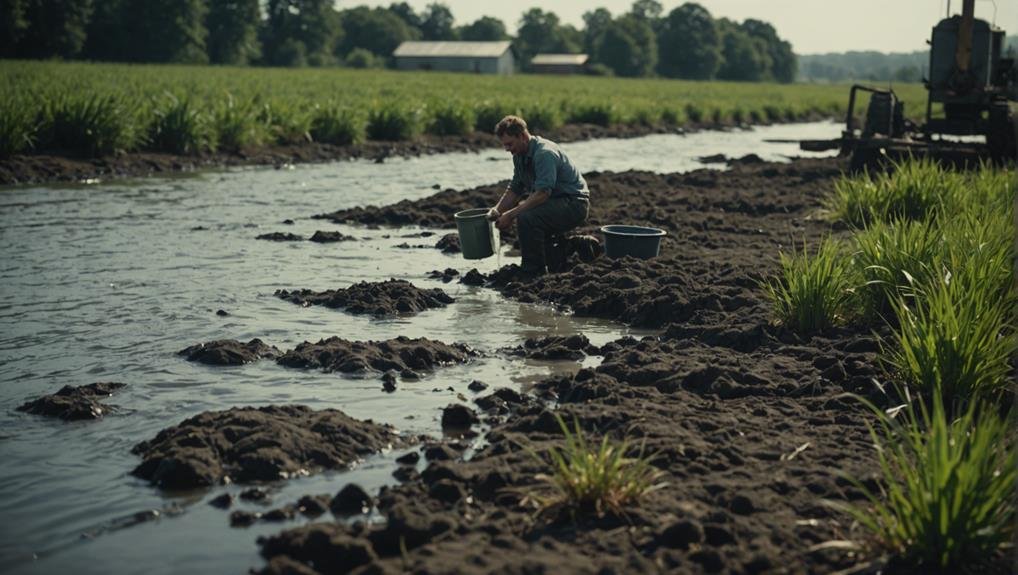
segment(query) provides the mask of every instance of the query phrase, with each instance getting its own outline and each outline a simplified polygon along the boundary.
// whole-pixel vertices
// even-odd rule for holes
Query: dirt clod
[[[256,408],[234,408],[226,411],[204,412],[162,431],[153,439],[139,443],[132,450],[144,459],[131,473],[165,489],[184,489],[210,486],[226,482],[269,481],[311,473],[319,469],[342,469],[360,458],[403,441],[391,427],[356,420],[334,409],[315,411],[305,406],[291,405]]]
[[[99,401],[111,396],[116,390],[126,387],[126,383],[98,382],[82,386],[65,386],[55,393],[22,404],[16,410],[28,413],[58,418],[69,421],[76,420],[100,419],[114,408]]]

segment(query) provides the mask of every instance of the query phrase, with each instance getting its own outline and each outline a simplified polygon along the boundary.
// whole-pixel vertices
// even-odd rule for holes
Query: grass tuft
[[[899,326],[890,345],[886,346],[884,355],[897,374],[909,385],[927,394],[933,391],[952,404],[963,403],[975,398],[1000,398],[1007,390],[1011,370],[1010,359],[1018,350],[1011,313],[1015,299],[1001,301],[995,288],[964,268],[956,273],[945,272],[943,278],[917,290],[916,303],[910,306],[900,297],[895,305]]]
[[[485,101],[476,107],[475,112],[475,127],[476,131],[488,134],[493,134],[497,123],[506,116],[512,114],[516,114],[517,110],[511,106],[497,101]]]
[[[365,135],[365,122],[363,117],[353,110],[330,103],[322,107],[317,108],[312,115],[310,134],[314,141],[337,145],[349,145],[361,142]]]
[[[523,110],[522,114],[529,127],[531,132],[545,132],[559,128],[563,125],[563,116],[560,106],[556,103],[545,101],[534,103]]]
[[[224,102],[217,108],[213,119],[217,141],[220,148],[235,151],[262,145],[269,137],[269,131],[267,126],[259,120],[259,109],[253,101],[239,102],[228,93]]]
[[[216,133],[211,116],[203,111],[188,98],[180,99],[170,93],[155,110],[155,118],[149,130],[149,143],[154,149],[177,154],[195,154],[216,149]]]
[[[896,324],[895,304],[903,297],[911,301],[915,296],[914,291],[917,286],[931,285],[938,273],[943,251],[943,234],[931,221],[904,221],[887,222],[877,222],[855,235],[857,250],[855,260],[863,276],[864,287],[860,290],[866,317],[872,320],[881,318]]]
[[[844,176],[836,182],[834,194],[825,200],[824,206],[831,220],[844,222],[858,228],[863,228],[872,223],[905,220],[924,220],[933,218],[946,199],[958,195],[964,187],[964,177],[946,170],[938,164],[928,159],[908,159],[894,164],[890,173],[881,172],[873,175],[867,173],[861,176]]]
[[[934,393],[931,409],[920,401],[915,401],[892,417],[871,405],[878,418],[878,426],[870,426],[871,436],[877,449],[880,467],[879,490],[869,489],[856,479],[851,480],[865,495],[870,505],[859,506],[836,501],[828,504],[849,514],[864,529],[869,546],[911,572],[978,573],[991,562],[999,561],[1014,534],[1015,520],[1014,486],[1018,480],[1018,462],[1009,425],[991,406],[971,403],[957,420],[951,421],[939,395]]]
[[[781,271],[778,277],[765,281],[763,286],[772,304],[777,321],[781,324],[800,333],[815,333],[845,322],[854,312],[853,288],[858,280],[854,269],[844,256],[841,244],[830,238],[824,238],[814,254],[810,255],[805,245],[801,252],[796,251],[791,255],[780,253]]]
[[[36,112],[23,102],[12,99],[0,99],[0,158],[5,158],[31,149],[35,143],[37,129]]]
[[[588,103],[577,104],[571,111],[568,118],[568,123],[592,124],[605,127],[609,127],[614,124],[619,123],[620,119],[620,114],[617,107],[613,104],[609,102]]]
[[[469,106],[461,102],[453,101],[438,105],[434,110],[427,131],[432,134],[441,136],[448,135],[465,135],[472,132],[477,121],[474,110]]]
[[[420,131],[420,109],[411,106],[394,102],[387,102],[372,108],[368,113],[367,128],[367,135],[371,140],[390,141],[412,140]]]
[[[631,445],[626,441],[617,444],[605,436],[599,444],[589,443],[585,437],[578,420],[574,419],[574,429],[570,430],[564,420],[556,413],[556,418],[565,437],[565,445],[561,448],[551,448],[548,452],[552,469],[552,474],[537,476],[552,486],[555,494],[552,498],[539,498],[542,509],[560,506],[583,512],[591,511],[602,517],[607,511],[622,516],[627,506],[634,505],[645,495],[664,486],[659,480],[664,473],[651,464],[652,458],[641,455],[634,458],[627,455]]]
[[[130,150],[136,145],[138,138],[133,126],[133,114],[122,99],[114,95],[99,96],[63,95],[65,96],[52,102],[44,114],[44,147],[61,150],[68,150],[94,157],[109,155],[122,151]]]

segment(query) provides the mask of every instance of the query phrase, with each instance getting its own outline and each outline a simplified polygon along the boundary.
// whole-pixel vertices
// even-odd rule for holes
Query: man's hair
[[[528,132],[527,125],[523,118],[513,115],[505,116],[496,126],[495,131],[496,136],[500,137],[507,134],[513,137],[517,137]]]

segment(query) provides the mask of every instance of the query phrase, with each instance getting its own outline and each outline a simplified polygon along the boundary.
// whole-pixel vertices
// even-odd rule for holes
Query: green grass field
[[[365,139],[403,140],[421,133],[456,134],[475,130],[488,131],[506,113],[521,113],[536,129],[552,129],[564,123],[668,125],[783,122],[824,115],[840,118],[847,106],[848,87],[836,85],[797,85],[521,75],[508,77],[381,70],[322,69],[283,69],[2,61],[0,67],[0,155],[54,151],[93,155],[145,149],[188,153],[308,140],[345,144]],[[924,109],[925,92],[919,84],[895,87],[913,117]]]

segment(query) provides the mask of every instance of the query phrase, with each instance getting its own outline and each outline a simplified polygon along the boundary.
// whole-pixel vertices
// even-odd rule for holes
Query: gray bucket
[[[488,208],[475,208],[466,210],[456,213],[454,217],[456,221],[462,254],[465,259],[481,259],[491,256],[494,252],[492,244],[492,224],[487,218]]]
[[[604,248],[607,256],[613,258],[628,256],[644,259],[656,257],[659,253],[661,238],[666,235],[665,231],[657,228],[623,225],[611,225],[600,228],[605,238]]]

